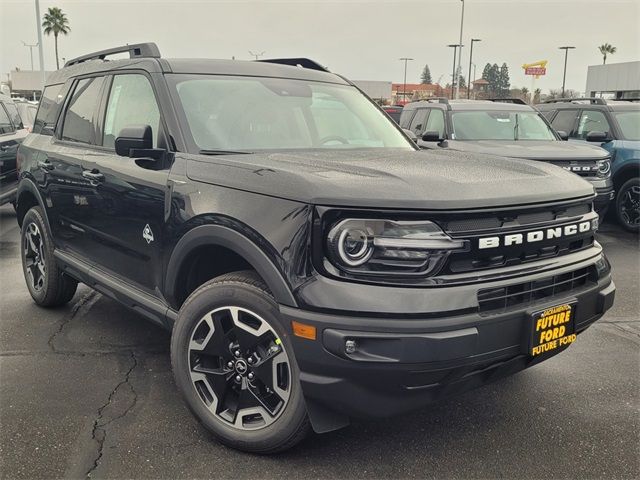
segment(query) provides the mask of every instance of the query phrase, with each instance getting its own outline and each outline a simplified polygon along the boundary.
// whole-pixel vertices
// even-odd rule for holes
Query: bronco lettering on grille
[[[478,248],[483,249],[498,248],[496,247],[518,245],[537,242],[545,240],[557,239],[590,231],[592,227],[591,221],[585,221],[579,223],[533,231],[481,238],[478,241]]]

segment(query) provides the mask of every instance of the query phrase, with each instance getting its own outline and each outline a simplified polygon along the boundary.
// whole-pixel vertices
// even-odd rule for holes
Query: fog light
[[[345,343],[345,351],[347,354],[351,354],[355,353],[357,349],[357,345],[355,340],[347,340]]]

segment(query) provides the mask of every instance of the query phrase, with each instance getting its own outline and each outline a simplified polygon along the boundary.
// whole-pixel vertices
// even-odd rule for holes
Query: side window
[[[4,103],[5,108],[11,119],[15,129],[23,129],[24,127],[23,122],[20,116],[17,108],[14,103]]]
[[[77,84],[66,111],[63,123],[62,139],[94,145],[96,144],[96,124],[95,120],[100,100],[100,94],[104,81],[104,77],[94,77],[80,80]]]
[[[431,109],[429,117],[427,121],[426,126],[423,130],[424,132],[431,131],[437,131],[439,134],[439,138],[442,139],[444,138],[445,129],[445,125],[444,112],[439,109]]]
[[[147,78],[139,74],[124,74],[114,76],[110,92],[104,125],[103,146],[111,148],[115,147],[115,139],[123,128],[129,125],[144,124],[152,127],[154,149],[158,147],[158,134],[160,126],[160,114],[153,90]]]
[[[416,112],[413,110],[406,110],[405,108],[401,114],[399,123],[400,127],[404,129],[408,129],[413,115]]]
[[[566,132],[571,137],[574,128],[575,120],[577,114],[577,110],[559,110],[552,122],[553,128],[557,131],[562,131]]]
[[[425,108],[426,109],[419,109],[416,113],[411,122],[409,129],[418,135],[424,130],[424,126],[429,110]]]
[[[0,103],[0,134],[4,134],[13,132],[14,130],[13,126],[9,117],[4,107],[4,103]]]
[[[594,131],[603,132],[607,134],[610,132],[610,126],[605,116],[602,112],[594,110],[583,110],[578,124],[577,137],[581,139],[586,139],[588,132]]]
[[[551,121],[551,117],[552,119],[554,112],[555,114],[555,110],[547,110],[539,112],[549,121]]]
[[[52,135],[62,101],[64,97],[61,93],[64,84],[57,84],[45,87],[40,102],[36,116],[33,129],[33,133],[38,133]]]

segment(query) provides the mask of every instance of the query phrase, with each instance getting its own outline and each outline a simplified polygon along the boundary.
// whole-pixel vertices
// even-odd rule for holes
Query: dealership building
[[[599,96],[619,99],[640,98],[640,61],[599,65],[593,65],[588,67],[586,87],[585,89],[586,95],[592,97]]]

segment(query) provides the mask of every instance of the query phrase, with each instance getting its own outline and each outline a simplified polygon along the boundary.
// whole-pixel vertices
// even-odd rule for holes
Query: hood
[[[574,174],[549,164],[481,155],[446,151],[420,151],[388,149],[370,150],[343,150],[280,152],[213,156],[194,155],[188,157],[187,174],[192,180],[319,205],[382,208],[433,209],[460,209],[529,204],[572,199],[592,195],[594,191],[591,185]]]
[[[591,145],[584,142],[577,142],[546,140],[529,140],[513,141],[509,140],[501,141],[486,140],[472,141],[467,140],[463,141],[448,140],[448,149],[467,152],[474,152],[507,157],[546,161],[559,160],[573,161],[588,160],[600,160],[608,157],[610,153],[596,145]]]

